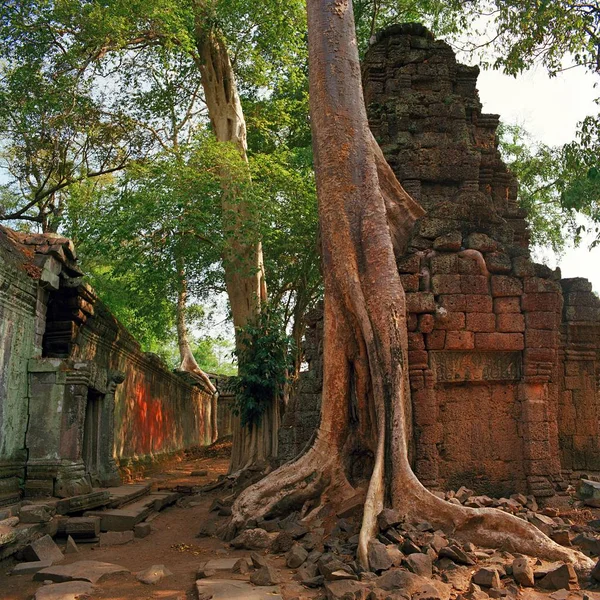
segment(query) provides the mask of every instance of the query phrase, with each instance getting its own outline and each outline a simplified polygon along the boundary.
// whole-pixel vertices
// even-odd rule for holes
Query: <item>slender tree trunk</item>
[[[211,430],[211,441],[214,443],[218,438],[218,392],[208,376],[198,365],[190,346],[189,341],[186,320],[186,316],[187,296],[188,292],[183,258],[179,257],[177,260],[178,284],[178,292],[176,318],[178,345],[181,362],[180,366],[180,370],[192,373],[199,377],[203,381],[211,396],[210,416]]]
[[[325,286],[324,337],[324,372],[322,421],[311,450],[294,462],[286,464],[241,494],[234,505],[230,534],[248,519],[300,509],[308,516],[326,502],[335,506],[351,494],[363,493],[365,500],[362,526],[359,538],[358,558],[363,568],[368,568],[367,545],[376,532],[376,517],[384,506],[393,506],[410,518],[421,518],[459,538],[481,544],[573,563],[580,568],[589,568],[593,563],[581,553],[559,546],[527,522],[495,509],[472,509],[447,503],[427,491],[413,474],[407,455],[410,406],[405,298],[395,261],[395,251],[402,251],[416,219],[424,212],[402,189],[369,131],[362,91],[351,0],[308,0],[310,89],[310,99]],[[368,468],[364,482],[356,475],[356,464],[361,457]]]
[[[222,209],[224,229],[224,241],[223,260],[225,279],[236,335],[236,347],[241,345],[239,330],[256,317],[267,297],[262,248],[256,225],[257,217],[254,209],[247,202],[225,170],[222,175]],[[218,141],[235,144],[243,159],[247,162],[247,145],[245,120],[235,81],[235,77],[226,45],[220,36],[211,29],[207,29],[203,14],[203,3],[198,3],[196,33],[200,62],[201,80],[212,128]],[[233,442],[230,472],[236,472],[277,455],[277,437],[280,419],[277,399],[266,410],[260,424],[243,428],[238,417],[233,419]]]

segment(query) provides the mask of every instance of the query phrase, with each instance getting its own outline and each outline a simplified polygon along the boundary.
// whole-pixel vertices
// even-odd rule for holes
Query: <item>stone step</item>
[[[56,510],[59,515],[62,515],[76,513],[106,505],[109,502],[110,496],[107,490],[94,490],[92,493],[85,494],[62,499],[56,502]]]
[[[154,492],[120,508],[86,512],[84,516],[95,516],[100,517],[100,529],[103,531],[125,531],[133,529],[136,524],[142,522],[154,512],[158,512],[167,506],[176,502],[180,495],[176,493],[160,492]]]
[[[141,484],[131,484],[114,487],[110,487],[105,489],[110,495],[110,499],[107,507],[112,509],[119,508],[149,494],[151,490],[152,484],[150,483],[145,483]]]

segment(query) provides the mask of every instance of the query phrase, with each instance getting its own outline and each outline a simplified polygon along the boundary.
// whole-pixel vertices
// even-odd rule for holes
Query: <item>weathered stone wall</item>
[[[27,455],[24,445],[28,417],[27,403],[22,400],[28,396],[27,362],[30,357],[41,351],[41,333],[43,329],[45,317],[44,291],[21,267],[20,255],[11,240],[0,236],[0,334],[0,505],[11,503],[19,494],[19,482],[23,479]]]
[[[530,261],[525,215],[517,205],[517,183],[502,161],[497,146],[498,115],[483,115],[475,84],[480,69],[458,64],[451,48],[418,25],[394,26],[379,34],[376,43],[369,48],[363,64],[363,84],[371,129],[400,182],[428,212],[417,224],[405,255],[396,258],[406,295],[409,336],[409,365],[413,415],[413,459],[416,475],[429,487],[454,487],[465,484],[481,492],[496,494],[525,490],[538,496],[552,495],[556,486],[564,486],[562,471],[570,477],[583,470],[598,470],[599,442],[597,381],[599,339],[598,302],[586,280],[560,280],[560,273]],[[285,422],[299,424],[313,411],[301,401],[301,392]],[[284,458],[299,452],[311,433],[298,428]],[[318,372],[303,376],[309,381],[321,381]]]
[[[591,290],[591,283],[584,279],[576,278],[561,280],[564,303],[561,328],[560,365],[559,373],[560,391],[558,406],[558,431],[562,469],[566,480],[577,480],[581,473],[600,472],[600,437],[598,395],[598,384],[600,376],[600,324],[598,317],[600,310],[600,300]]]
[[[118,372],[123,374],[123,382],[116,386],[114,397],[114,455],[120,467],[135,467],[185,448],[210,444],[212,440],[210,412],[211,408],[210,395],[194,378],[169,371],[158,356],[141,352],[138,344],[101,303],[97,300],[93,317],[87,320],[80,330],[71,357],[75,361],[86,361],[94,366],[90,386],[95,389],[103,385],[105,374]]]
[[[320,417],[323,362],[323,314],[322,305],[304,316],[307,326],[303,343],[304,359],[308,366],[308,370],[301,372],[297,387],[290,395],[290,400],[279,430],[278,459],[283,462],[291,460],[298,455],[309,441],[319,424]]]
[[[18,493],[17,483],[22,483],[26,467],[25,493],[29,495],[52,494],[61,496],[88,491],[93,484],[113,484],[119,481],[118,468],[132,470],[186,448],[212,443],[211,397],[199,380],[188,374],[170,372],[156,355],[143,353],[137,343],[81,280],[72,244],[57,236],[25,236],[0,228],[0,364],[2,368],[0,380],[0,501],[3,492]]]

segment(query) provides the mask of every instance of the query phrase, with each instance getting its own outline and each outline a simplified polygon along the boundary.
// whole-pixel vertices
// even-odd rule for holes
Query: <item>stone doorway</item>
[[[102,469],[101,442],[101,436],[102,406],[104,399],[104,395],[94,389],[88,388],[87,398],[85,412],[83,435],[82,456],[86,473],[89,477],[93,486],[100,485],[100,473]]]

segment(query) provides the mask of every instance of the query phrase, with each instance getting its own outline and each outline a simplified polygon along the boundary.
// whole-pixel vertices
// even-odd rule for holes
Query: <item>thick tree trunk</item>
[[[266,288],[261,241],[251,224],[257,220],[254,211],[240,195],[225,172],[223,178],[222,212],[225,231],[224,265],[226,282],[235,327],[240,328],[259,313],[261,302],[266,301]],[[243,159],[247,161],[246,125],[241,104],[235,83],[235,78],[225,43],[212,31],[204,31],[199,27],[198,47],[201,63],[200,67],[202,84],[211,124],[217,140],[235,144]]]
[[[427,491],[414,476],[408,460],[409,414],[408,358],[405,299],[395,260],[395,251],[401,251],[416,219],[424,212],[401,188],[369,131],[362,91],[351,0],[308,0],[310,88],[310,99],[325,286],[324,343],[324,380],[321,424],[312,447],[303,457],[282,467],[242,493],[233,506],[232,532],[249,519],[299,508],[306,515],[320,503],[338,504],[363,486],[355,467],[360,457],[369,467],[358,555],[362,567],[368,568],[367,543],[376,533],[376,516],[385,505],[396,507],[409,518],[424,519],[455,536],[486,546],[500,546],[513,551],[572,562],[581,569],[592,566],[588,557],[558,545],[529,523],[495,509],[472,509],[447,503]]]
[[[181,362],[180,366],[180,370],[192,373],[201,379],[211,395],[210,419],[211,425],[211,441],[214,443],[218,438],[218,392],[208,376],[199,366],[196,361],[190,346],[189,341],[186,321],[187,289],[187,282],[182,258],[177,260],[178,280],[179,285],[178,292],[176,318],[178,345]]]
[[[236,344],[239,348],[241,342],[239,330],[258,315],[262,304],[267,298],[263,261],[262,246],[255,225],[257,218],[254,209],[248,203],[225,171],[222,177],[222,205],[224,242],[223,259],[225,279],[236,335]],[[235,76],[225,43],[213,30],[207,29],[200,9],[197,16],[196,36],[200,62],[201,79],[211,124],[217,140],[235,144],[243,159],[247,163],[247,145],[245,120],[235,81]],[[279,426],[279,412],[277,401],[274,400],[259,424],[251,427],[242,427],[239,418],[233,419],[233,442],[230,472],[235,472],[275,456],[277,452],[277,434]]]

